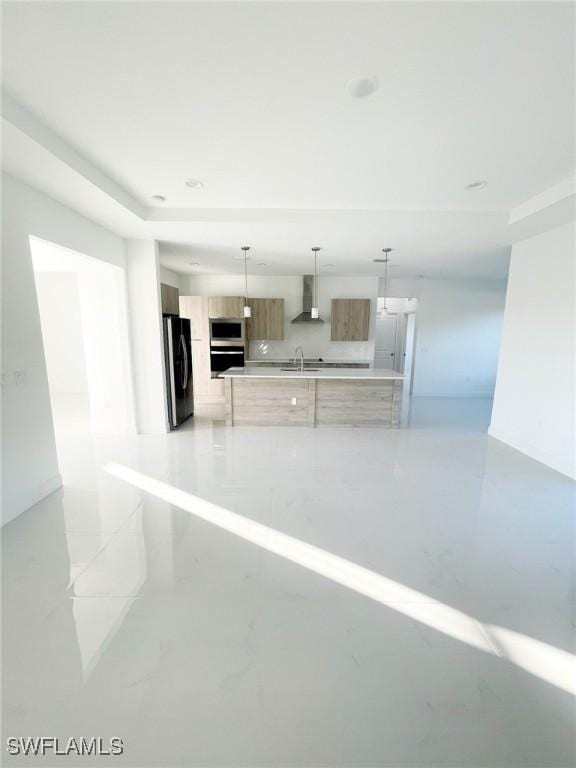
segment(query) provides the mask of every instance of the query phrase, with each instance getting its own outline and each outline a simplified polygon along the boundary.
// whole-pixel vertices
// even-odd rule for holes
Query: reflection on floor
[[[61,466],[66,486],[7,526],[3,533],[4,736],[120,736],[125,744],[124,756],[102,758],[107,765],[157,766],[573,766],[574,698],[536,673],[548,663],[545,650],[574,653],[571,614],[574,484],[485,435],[490,404],[481,400],[454,401],[414,400],[407,429],[395,431],[364,429],[225,428],[219,409],[208,410],[168,436],[90,437],[82,429],[81,407],[64,404],[57,414]],[[410,616],[409,603],[382,604],[206,522],[101,470],[114,461],[373,571],[402,587],[389,600],[429,599],[426,611],[440,627],[458,612],[532,639],[534,674],[499,656],[482,651],[481,628],[460,639]],[[38,765],[43,759],[17,757],[14,765]],[[84,764],[86,758],[66,758],[66,765]]]

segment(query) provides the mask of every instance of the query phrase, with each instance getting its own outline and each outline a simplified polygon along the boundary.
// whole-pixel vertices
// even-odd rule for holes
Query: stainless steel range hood
[[[313,295],[314,275],[303,275],[303,311],[290,322],[294,323],[321,324],[325,322],[323,319],[319,318],[315,319],[311,317],[311,311],[313,304]]]

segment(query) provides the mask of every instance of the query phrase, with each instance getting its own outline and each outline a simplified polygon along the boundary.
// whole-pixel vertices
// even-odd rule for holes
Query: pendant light
[[[385,264],[384,271],[384,304],[383,308],[385,313],[388,314],[387,302],[388,292],[388,265],[390,260],[389,255],[392,250],[390,247],[382,249],[385,255],[384,264]]]
[[[245,287],[244,306],[243,310],[243,314],[244,318],[251,318],[251,308],[248,303],[248,283],[247,260],[247,253],[251,248],[248,246],[242,246],[241,249],[244,253],[244,265]]]
[[[311,309],[311,319],[315,320],[319,320],[319,311],[317,297],[317,256],[319,251],[321,250],[320,247],[312,247],[312,251],[314,254],[314,286],[313,305]]]

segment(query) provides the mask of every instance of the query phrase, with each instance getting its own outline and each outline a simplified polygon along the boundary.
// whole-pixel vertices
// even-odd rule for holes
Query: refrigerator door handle
[[[182,389],[185,390],[188,382],[188,356],[185,338],[183,334],[181,334],[180,339],[180,343],[182,347],[184,363],[182,378]]]
[[[185,353],[185,389],[188,385],[190,376],[190,365],[188,351],[188,347],[186,343],[186,339],[183,338],[184,349]]]
[[[171,397],[172,426],[177,426],[176,394],[174,376],[174,353],[172,337],[172,318],[167,318],[167,335],[168,345],[169,367],[169,381]]]

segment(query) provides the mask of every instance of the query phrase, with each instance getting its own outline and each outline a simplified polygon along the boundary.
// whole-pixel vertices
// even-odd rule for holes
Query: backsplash
[[[292,358],[297,346],[302,346],[305,358],[316,358],[320,357],[327,360],[346,360],[369,361],[373,360],[373,342],[332,342],[323,335],[320,337],[314,334],[321,329],[312,326],[308,326],[299,333],[290,334],[289,338],[277,341],[253,341],[249,343],[249,360],[277,359],[284,360]]]

